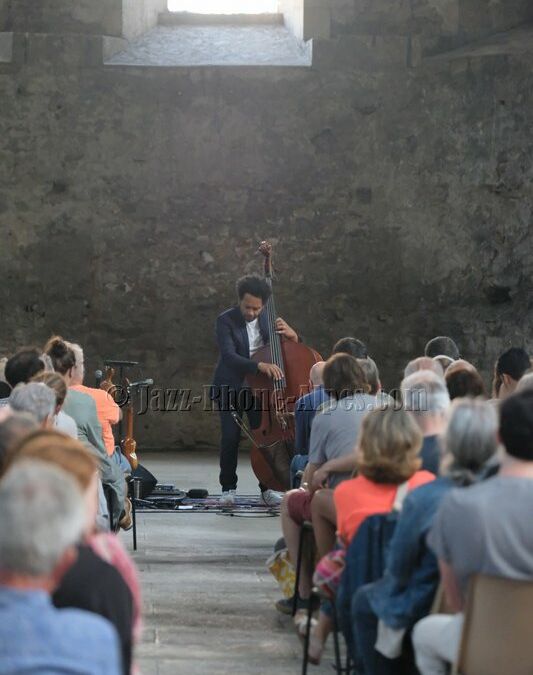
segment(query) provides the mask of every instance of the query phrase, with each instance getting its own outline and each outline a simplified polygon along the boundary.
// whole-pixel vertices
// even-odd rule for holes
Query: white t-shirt
[[[78,434],[77,425],[74,419],[67,414],[60,410],[58,414],[55,417],[54,425],[56,429],[60,431],[73,438],[78,439]]]
[[[250,357],[264,345],[263,340],[260,331],[258,318],[250,322],[246,322],[246,326],[248,335],[249,343]]]

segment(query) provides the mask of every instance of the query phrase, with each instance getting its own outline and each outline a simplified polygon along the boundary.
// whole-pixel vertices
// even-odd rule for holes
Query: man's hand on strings
[[[298,336],[295,330],[288,325],[282,318],[276,318],[276,332],[279,334],[284,336],[291,341],[298,342]]]
[[[281,380],[284,376],[282,371],[276,364],[260,362],[258,365],[258,371],[266,375],[270,378],[274,380]]]

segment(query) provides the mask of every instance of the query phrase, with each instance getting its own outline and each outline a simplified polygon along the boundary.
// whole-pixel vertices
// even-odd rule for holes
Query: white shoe
[[[268,506],[274,507],[280,505],[283,497],[283,493],[279,492],[269,489],[267,489],[261,493],[262,501]]]
[[[223,491],[220,500],[220,505],[229,507],[234,505],[236,496],[236,491],[235,489],[227,491]]]

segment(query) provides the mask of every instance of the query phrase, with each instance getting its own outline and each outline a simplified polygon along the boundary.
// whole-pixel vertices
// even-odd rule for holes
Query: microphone
[[[98,369],[99,370],[96,370],[94,374],[95,376],[95,386],[96,388],[100,388],[101,383],[103,379],[103,374],[102,370]]]
[[[130,383],[130,388],[142,386],[146,386],[146,387],[150,386],[154,384],[154,382],[152,378],[148,378],[146,379]]]

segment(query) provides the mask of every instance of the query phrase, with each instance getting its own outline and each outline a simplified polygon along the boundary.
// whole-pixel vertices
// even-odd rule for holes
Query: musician
[[[233,505],[235,498],[238,478],[236,472],[241,431],[231,414],[233,409],[240,417],[246,411],[250,427],[257,428],[260,423],[261,411],[254,408],[254,403],[251,391],[245,384],[245,377],[260,372],[275,380],[282,378],[283,374],[276,364],[252,361],[251,356],[269,341],[267,316],[263,311],[271,292],[265,280],[253,274],[239,279],[236,285],[238,304],[219,315],[216,321],[216,338],[219,350],[219,358],[215,370],[211,392],[212,398],[217,402],[221,425],[220,460],[220,481],[222,489],[222,505]],[[299,340],[297,333],[281,318],[276,319],[276,328],[278,333],[295,342]],[[263,501],[269,505],[280,504],[281,495],[260,485]]]

